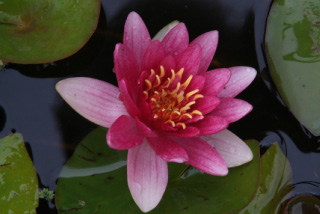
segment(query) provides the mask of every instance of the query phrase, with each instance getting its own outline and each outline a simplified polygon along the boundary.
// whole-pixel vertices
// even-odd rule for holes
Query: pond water
[[[262,152],[274,142],[278,142],[291,163],[293,170],[294,194],[309,194],[320,196],[320,138],[314,137],[300,124],[288,110],[281,100],[272,83],[264,57],[264,36],[266,20],[270,6],[272,0],[214,0],[195,0],[157,1],[137,0],[133,1],[125,0],[102,0],[102,8],[98,28],[93,36],[85,46],[77,53],[69,58],[45,65],[21,65],[9,64],[0,74],[0,139],[13,132],[22,133],[32,158],[39,177],[40,187],[47,187],[51,190],[55,190],[56,181],[63,166],[70,156],[79,142],[91,131],[97,127],[80,116],[67,105],[56,92],[54,87],[58,81],[67,77],[78,76],[85,76],[92,77],[116,84],[115,76],[112,71],[113,65],[113,51],[116,43],[121,42],[124,23],[129,11],[137,11],[144,20],[152,36],[163,26],[175,19],[185,22],[190,34],[190,40],[205,32],[215,29],[219,31],[219,43],[212,67],[228,67],[238,65],[254,66],[260,72],[252,85],[239,96],[253,105],[254,109],[249,115],[237,122],[230,125],[229,129],[243,139],[257,139],[261,144]],[[54,204],[41,202],[38,213],[57,213]]]

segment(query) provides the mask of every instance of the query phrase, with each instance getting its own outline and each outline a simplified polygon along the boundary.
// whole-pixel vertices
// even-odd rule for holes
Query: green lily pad
[[[270,11],[266,32],[266,41],[267,59],[271,75],[281,96],[288,107],[299,121],[314,135],[320,136],[320,83],[319,85],[320,74],[320,0],[275,0]]]
[[[260,168],[261,172],[260,177],[260,184],[255,197],[251,203],[245,209],[240,212],[242,214],[271,214],[279,213],[281,209],[280,205],[289,195],[292,189],[292,172],[291,167],[289,162],[279,147],[278,143],[274,143],[266,152],[261,159],[261,163]]]
[[[22,136],[21,134],[13,134],[0,140],[0,205],[1,213],[8,213],[17,214],[24,213],[29,214],[36,213],[35,209],[38,207],[38,181],[36,173],[32,162],[25,147]]]
[[[134,202],[130,194],[127,183],[126,164],[126,152],[113,150],[106,145],[106,129],[98,128],[87,136],[79,145],[72,156],[64,167],[58,180],[56,192],[56,205],[59,212],[68,214],[69,213],[142,213]],[[184,164],[169,163],[169,182],[165,193],[159,205],[151,213],[215,213],[234,212],[246,206],[252,199],[257,189],[259,177],[259,144],[255,141],[247,141],[248,144],[252,150],[254,155],[254,160],[249,163],[242,166],[230,169],[229,175],[225,177],[217,177],[201,173],[197,170]]]
[[[288,214],[298,214],[305,213],[320,214],[320,199],[310,195],[302,195],[294,198],[289,201],[285,210],[285,213]]]
[[[88,40],[94,32],[96,28],[100,11],[100,0],[33,0],[0,0],[0,59],[7,62],[22,63],[42,63],[55,61],[70,56],[81,48]]]

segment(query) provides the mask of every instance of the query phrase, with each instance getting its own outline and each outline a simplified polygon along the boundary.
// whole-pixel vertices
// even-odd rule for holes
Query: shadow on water
[[[56,184],[56,180],[63,166],[72,153],[77,144],[96,126],[80,116],[69,107],[59,96],[54,89],[56,82],[63,78],[74,76],[87,76],[107,81],[116,85],[116,79],[113,71],[113,51],[116,43],[121,42],[124,23],[129,12],[136,11],[141,15],[153,36],[162,27],[173,20],[179,20],[185,23],[190,33],[190,40],[207,31],[219,30],[219,43],[216,55],[211,67],[228,67],[236,65],[243,65],[255,67],[260,73],[252,85],[238,97],[246,100],[254,106],[253,111],[243,119],[230,125],[230,129],[243,139],[256,139],[261,141],[262,152],[275,141],[279,142],[282,149],[287,156],[293,168],[295,194],[319,194],[319,180],[320,170],[313,165],[320,162],[319,151],[320,139],[309,134],[292,115],[283,104],[272,83],[264,57],[264,40],[265,24],[271,0],[231,0],[227,1],[221,0],[212,1],[208,0],[149,1],[145,0],[101,0],[103,6],[97,30],[87,44],[78,52],[69,58],[45,65],[8,65],[4,71],[0,71],[0,134],[1,138],[11,133],[12,128],[23,134],[25,141],[29,142],[33,156],[33,160],[38,173],[41,188],[46,187],[54,191]],[[37,213],[56,213],[54,205],[41,200]]]

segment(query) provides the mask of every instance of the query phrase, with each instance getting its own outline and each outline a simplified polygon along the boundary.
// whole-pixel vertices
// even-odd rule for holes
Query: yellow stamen
[[[149,77],[149,78],[153,76],[154,74],[155,76],[155,72],[154,69],[151,69],[151,73]]]
[[[158,87],[161,83],[160,77],[157,75],[156,76],[157,84],[152,87],[154,88]]]
[[[165,71],[163,66],[160,66],[160,76],[161,78],[165,76]]]
[[[189,97],[190,97],[200,91],[198,90],[200,89],[195,89],[197,90],[194,90],[190,92],[189,91],[186,95],[186,98],[189,99]]]
[[[175,125],[178,126],[182,127],[182,129],[186,129],[186,125],[183,123],[180,122]]]
[[[187,117],[185,118],[192,119],[192,115],[188,113],[184,113],[181,117],[181,119]]]
[[[175,74],[178,76],[181,78],[182,78],[182,75],[184,71],[184,68],[182,68]]]
[[[193,98],[194,101],[200,98],[204,98],[205,97],[201,94],[196,94]]]
[[[148,91],[152,88],[152,83],[149,81],[151,80],[145,79],[145,83],[147,84],[148,88],[145,90]]]
[[[175,78],[175,73],[173,69],[171,69],[171,73],[172,75],[170,79],[171,82],[173,82]]]
[[[182,84],[182,88],[183,86],[185,90],[186,89],[190,83],[193,77],[193,75],[190,75],[186,81]]]
[[[201,112],[198,110],[194,110],[190,113],[193,114],[194,114],[202,116],[202,112]]]

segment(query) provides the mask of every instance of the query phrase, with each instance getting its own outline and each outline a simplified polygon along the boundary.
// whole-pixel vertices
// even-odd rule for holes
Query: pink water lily
[[[234,98],[252,82],[256,74],[255,69],[248,67],[221,68],[207,71],[216,50],[218,39],[218,31],[213,31],[200,35],[189,44],[188,32],[184,23],[174,22],[162,29],[152,41],[148,31],[143,21],[137,13],[133,12],[128,15],[125,25],[123,43],[117,44],[114,53],[114,69],[118,82],[118,87],[99,80],[81,77],[68,79],[60,81],[56,87],[61,96],[80,114],[92,122],[109,129],[107,136],[107,142],[110,147],[119,150],[128,149],[127,167],[128,185],[134,200],[143,212],[147,212],[155,208],[162,198],[168,182],[168,175],[167,162],[176,162],[189,164],[203,172],[214,175],[221,176],[227,175],[228,168],[244,164],[253,158],[252,152],[244,142],[231,132],[226,129],[230,123],[238,120],[252,110],[252,106],[243,100]]]

